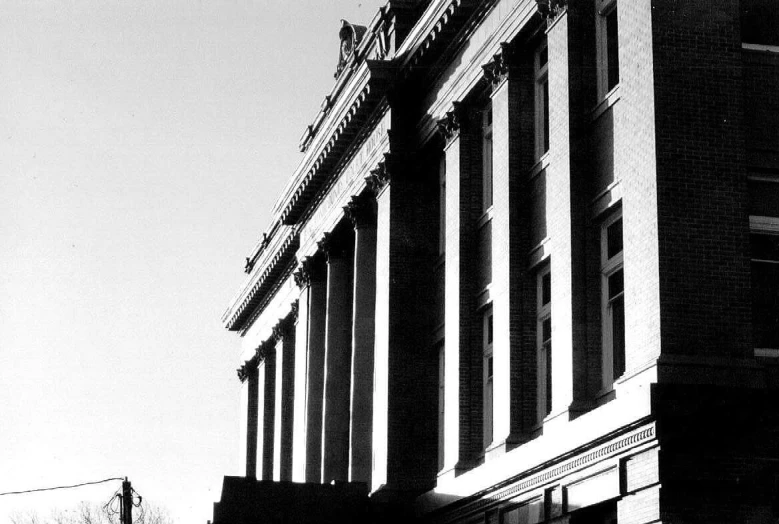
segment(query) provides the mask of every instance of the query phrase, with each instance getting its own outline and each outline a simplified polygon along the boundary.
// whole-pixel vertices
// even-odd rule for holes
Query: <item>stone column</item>
[[[325,261],[320,257],[314,258],[305,258],[298,273],[298,278],[308,289],[308,311],[302,309],[300,314],[307,314],[308,331],[306,349],[307,365],[306,370],[305,443],[304,482],[321,483],[321,460],[324,383],[324,369],[327,297]]]
[[[444,466],[440,475],[445,478],[455,476],[468,468],[473,449],[481,444],[481,435],[476,435],[471,431],[470,394],[471,324],[473,311],[471,291],[472,275],[470,269],[472,227],[468,215],[463,216],[465,210],[470,209],[469,194],[468,137],[460,132],[466,114],[460,104],[456,105],[439,123],[439,128],[446,140],[445,153],[447,183],[446,190],[445,314],[444,443]]]
[[[276,384],[275,411],[276,415],[274,433],[274,461],[273,480],[288,481],[292,479],[292,444],[294,385],[294,350],[295,343],[293,325],[293,319],[289,317],[279,322],[273,331],[273,337],[276,341]]]
[[[263,388],[261,409],[263,410],[262,421],[262,463],[261,480],[273,480],[274,447],[275,411],[275,399],[276,367],[275,348],[273,343],[269,341],[262,344],[258,350],[258,357],[261,361],[260,368]]]
[[[522,279],[526,272],[527,247],[523,241],[527,223],[520,215],[520,186],[523,179],[519,172],[520,119],[520,93],[518,87],[518,71],[510,64],[511,56],[509,45],[503,44],[501,50],[484,68],[485,75],[491,87],[493,147],[492,293],[494,331],[493,348],[494,375],[493,406],[493,443],[487,451],[487,459],[503,453],[520,442],[523,428],[523,406],[524,388],[521,363],[522,351]]]
[[[420,225],[434,223],[434,211],[428,203],[434,190],[415,169],[420,165],[419,159],[400,153],[389,153],[369,178],[369,188],[377,194],[376,276],[373,417],[373,469],[371,475],[371,489],[388,493],[428,489],[435,477],[437,465],[437,434],[435,427],[437,414],[438,368],[437,353],[429,348],[431,327],[433,297],[429,294],[431,276],[423,268],[430,268],[437,255],[436,232]],[[405,130],[404,123],[393,120],[393,128]],[[398,131],[398,135],[407,136],[405,131]]]
[[[588,206],[585,165],[590,159],[573,155],[584,155],[584,147],[573,148],[571,130],[585,112],[582,100],[585,87],[582,82],[581,52],[571,43],[580,41],[583,36],[581,17],[574,19],[566,8],[561,7],[548,13],[547,39],[549,62],[548,71],[550,148],[547,172],[547,224],[551,245],[551,287],[553,356],[552,361],[552,410],[545,422],[545,428],[550,429],[557,423],[564,423],[573,415],[587,408],[588,389],[587,324],[587,281],[586,226]],[[590,6],[574,5],[578,9],[590,9]]]
[[[237,371],[239,379],[245,385],[243,386],[245,397],[242,401],[242,405],[245,409],[245,476],[250,479],[256,479],[257,467],[258,425],[258,370],[256,358],[244,363]]]
[[[373,198],[365,196],[353,198],[344,210],[355,229],[352,339],[350,445],[349,480],[355,482],[363,482],[369,485],[371,480],[373,407],[374,351],[375,319],[376,268],[376,223]]]
[[[352,254],[343,241],[339,243],[329,233],[319,244],[327,257],[327,311],[325,345],[325,367],[322,427],[322,483],[348,480],[349,456],[349,431],[351,344],[352,320]]]
[[[295,359],[293,432],[293,453],[292,480],[296,482],[306,482],[305,475],[307,458],[306,447],[306,401],[308,393],[308,385],[307,376],[308,358],[307,354],[308,344],[309,289],[309,281],[303,278],[300,268],[294,275],[295,281],[301,291],[293,313],[296,319],[295,326]]]

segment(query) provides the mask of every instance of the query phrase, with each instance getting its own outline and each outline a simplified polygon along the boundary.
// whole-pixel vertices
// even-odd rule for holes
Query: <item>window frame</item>
[[[751,240],[753,235],[768,236],[774,236],[779,237],[779,217],[763,216],[750,215],[750,251],[749,255],[750,261],[750,287],[754,286],[753,280],[754,276],[754,264],[774,264],[779,265],[779,260],[772,260],[761,258],[756,258],[751,249]],[[756,357],[779,358],[779,347],[757,347],[756,337],[753,337],[753,352]],[[752,290],[750,289],[751,300],[753,301]],[[754,329],[754,317],[753,319],[753,331]]]
[[[482,164],[481,177],[482,185],[481,208],[482,214],[486,214],[493,207],[493,178],[494,170],[493,155],[494,151],[493,132],[493,123],[492,104],[490,100],[484,106],[481,111],[481,132]]]
[[[617,0],[595,0],[596,20],[596,54],[597,88],[598,102],[608,98],[609,93],[617,89],[620,84],[619,49],[619,29]],[[609,16],[614,13],[617,14],[616,55],[616,62],[617,80],[614,85],[610,85],[610,62],[611,54],[609,51]]]
[[[601,336],[602,358],[602,373],[604,390],[610,390],[617,379],[624,375],[625,369],[616,377],[614,372],[615,360],[615,346],[613,337],[614,327],[614,304],[621,299],[622,305],[623,320],[622,332],[624,338],[625,332],[624,320],[625,304],[624,273],[624,222],[622,222],[622,235],[621,242],[622,246],[619,252],[610,257],[608,255],[608,236],[609,228],[623,219],[622,210],[618,210],[602,222],[600,229],[600,280],[601,302]],[[609,292],[610,278],[622,271],[623,283],[622,291],[612,298]],[[625,341],[623,340],[622,348],[623,352],[621,356],[624,369],[625,361]]]
[[[483,446],[486,450],[492,443],[494,434],[493,430],[494,422],[494,359],[493,354],[494,332],[494,314],[492,304],[488,304],[481,312],[482,332],[482,383],[483,417]]]
[[[551,266],[548,262],[537,272],[536,279],[536,342],[537,364],[537,416],[539,425],[551,413],[552,401],[552,369],[551,365],[552,337],[551,319],[552,315],[551,278]],[[549,301],[544,303],[544,279],[549,276]],[[550,322],[548,339],[544,335],[544,326],[546,322]]]
[[[545,38],[536,48],[533,59],[534,65],[534,143],[535,161],[539,160],[548,153],[550,144],[549,115],[549,95],[548,72],[549,63],[548,46]],[[546,61],[541,65],[541,55],[546,50]]]

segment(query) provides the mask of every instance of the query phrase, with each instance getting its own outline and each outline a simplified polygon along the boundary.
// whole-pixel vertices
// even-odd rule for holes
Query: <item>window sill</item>
[[[603,98],[590,113],[590,117],[591,121],[596,121],[599,117],[620,100],[620,84],[618,84],[602,97]]]
[[[548,259],[550,256],[550,248],[548,245],[550,241],[550,237],[546,236],[539,244],[532,248],[529,254],[529,269],[531,269]]]
[[[482,227],[493,218],[493,212],[494,206],[490,206],[481,216],[478,220],[476,225],[478,229]]]
[[[592,217],[596,218],[611,209],[612,209],[622,201],[622,193],[621,180],[617,179],[611,183],[608,187],[594,198],[591,200]]]
[[[492,284],[490,283],[482,290],[477,294],[476,299],[476,306],[477,310],[480,310],[489,305],[490,305],[492,299],[491,294],[491,290]]]
[[[779,348],[754,348],[754,355],[755,357],[768,359],[772,361],[776,361],[776,359],[779,359]]]
[[[541,156],[531,168],[528,174],[531,180],[537,176],[550,165],[550,152],[548,151]]]
[[[772,53],[779,53],[779,46],[775,45],[757,44],[752,43],[742,42],[742,49],[747,50],[754,51],[758,51]]]

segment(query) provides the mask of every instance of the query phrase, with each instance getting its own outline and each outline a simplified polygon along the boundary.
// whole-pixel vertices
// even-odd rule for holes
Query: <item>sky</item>
[[[244,280],[243,262],[271,220],[270,209],[300,160],[297,142],[333,85],[341,18],[367,26],[384,0],[132,0],[3,0],[0,4],[0,493],[64,485],[127,476],[145,501],[165,507],[177,522],[207,522],[220,493],[222,476],[239,474],[239,336],[224,329],[219,319]],[[90,487],[23,495],[0,496],[0,523],[8,522],[8,514],[35,510],[41,517],[58,508],[68,510],[81,501],[104,504],[121,485],[114,481]]]

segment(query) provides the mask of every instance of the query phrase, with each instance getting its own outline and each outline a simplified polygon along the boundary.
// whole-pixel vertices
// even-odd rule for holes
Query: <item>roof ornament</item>
[[[348,21],[341,19],[342,25],[339,31],[339,37],[340,43],[339,56],[337,68],[334,77],[337,78],[352,59],[358,46],[367,30],[366,26],[352,25]]]

